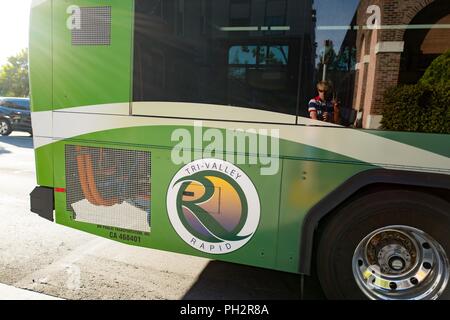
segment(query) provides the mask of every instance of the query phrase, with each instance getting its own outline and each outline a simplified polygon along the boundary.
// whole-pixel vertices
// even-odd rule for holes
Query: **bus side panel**
[[[253,181],[259,197],[260,206],[261,210],[259,223],[256,231],[249,242],[241,248],[233,252],[226,254],[206,254],[199,251],[201,244],[198,242],[195,249],[183,241],[179,234],[176,233],[168,217],[167,199],[169,190],[169,185],[172,179],[175,175],[184,165],[177,166],[172,163],[171,156],[171,151],[161,151],[154,152],[153,164],[154,168],[152,175],[152,180],[154,186],[152,190],[152,209],[155,213],[152,230],[152,236],[154,240],[152,247],[158,249],[205,257],[212,259],[249,265],[272,269],[275,267],[276,249],[276,236],[278,225],[278,215],[280,191],[281,175],[261,177],[259,165],[239,165],[239,168]]]
[[[37,179],[37,185],[45,187],[54,187],[54,173],[53,150],[53,143],[39,148],[35,150],[36,173]],[[35,136],[34,140],[36,143],[40,138]]]
[[[31,108],[33,112],[48,111],[52,111],[52,51],[52,28],[51,15],[52,9],[51,5],[52,1],[41,1],[38,5],[34,5],[31,10],[30,29],[29,56],[29,65],[31,100]]]
[[[129,104],[130,100],[131,81],[133,1],[125,0],[98,1],[98,4],[93,5],[93,1],[81,0],[67,1],[54,1],[53,7],[54,31],[54,110],[59,110],[64,108],[119,103]],[[123,112],[128,115],[129,111],[126,107]],[[108,107],[103,113],[110,113]]]
[[[52,84],[53,80],[52,71],[52,25],[51,18],[52,6],[51,8],[52,1],[42,1],[37,4],[33,1],[33,6],[31,10],[30,29],[29,58],[30,72],[31,106],[33,121],[32,121],[35,146],[35,160],[37,176],[37,184],[41,186],[53,187],[53,175],[52,146],[48,146],[39,148],[40,143],[48,141],[52,135],[52,119],[51,114],[52,106]]]
[[[193,247],[184,241],[174,228],[169,218],[167,204],[169,186],[176,173],[182,169],[183,165],[175,165],[171,158],[171,151],[176,143],[169,140],[173,132],[180,127],[168,126],[146,126],[142,127],[126,128],[93,133],[54,143],[55,167],[55,187],[65,191],[55,193],[56,213],[56,222],[66,226],[127,244],[170,251],[225,261],[267,268],[274,269],[276,260],[279,202],[281,186],[281,170],[278,174],[271,176],[261,176],[261,166],[247,164],[238,166],[251,180],[257,191],[261,208],[259,224],[250,241],[238,250],[224,254],[213,254],[202,251],[200,247],[201,243],[197,243],[199,247]],[[72,146],[81,146],[83,151],[79,154],[85,154],[89,148],[122,150],[126,152],[135,151],[148,153],[151,158],[151,195],[150,226],[147,231],[141,227],[139,231],[129,229],[125,227],[92,222],[88,223],[81,221],[75,212],[70,209],[79,204],[68,204],[68,195],[71,191],[70,176],[70,165],[75,166],[76,172],[76,164],[68,164],[67,157]],[[77,117],[86,118],[86,115],[72,115],[73,119]],[[104,115],[88,115],[92,118],[104,117]],[[96,208],[92,207],[91,212],[95,215]],[[193,127],[185,128],[193,133]],[[80,202],[87,202],[80,198]],[[247,158],[246,163],[251,163]],[[112,206],[106,209],[111,210]]]
[[[341,184],[359,172],[370,169],[369,165],[346,164],[333,162],[305,161],[300,160],[284,160],[283,169],[280,214],[280,225],[278,235],[278,241],[277,269],[292,272],[298,272],[299,261],[300,237],[301,229],[305,216],[309,211],[313,207]],[[317,150],[316,153],[323,153],[323,150]],[[316,154],[321,158],[323,155]]]

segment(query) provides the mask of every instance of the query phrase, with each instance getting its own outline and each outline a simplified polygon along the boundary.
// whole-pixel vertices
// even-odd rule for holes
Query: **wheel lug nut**
[[[397,284],[395,282],[391,282],[390,285],[389,285],[392,290],[396,290],[397,288]]]
[[[410,281],[413,285],[417,285],[419,282],[417,278],[414,277],[410,279]]]
[[[422,246],[423,248],[428,250],[429,248],[430,250],[430,244],[425,242],[425,243],[422,244]]]
[[[423,265],[424,268],[428,270],[429,270],[433,267],[432,266],[429,262],[424,262]]]

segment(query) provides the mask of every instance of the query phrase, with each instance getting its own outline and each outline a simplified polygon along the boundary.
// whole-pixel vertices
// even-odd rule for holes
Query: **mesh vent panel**
[[[103,7],[84,7],[80,8],[81,12],[81,29],[76,29],[72,30],[72,45],[78,46],[87,45],[105,45],[109,46],[111,43],[111,6],[105,6]]]
[[[146,232],[150,231],[151,203],[151,152],[92,147],[83,147],[71,145],[66,145],[65,151],[66,167],[66,196],[67,210],[74,213],[74,219],[81,222]]]

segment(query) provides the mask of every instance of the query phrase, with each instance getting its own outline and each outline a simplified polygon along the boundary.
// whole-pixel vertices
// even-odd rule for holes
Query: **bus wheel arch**
[[[450,202],[429,193],[413,190],[392,189],[367,194],[347,204],[320,226],[315,260],[317,274],[323,289],[329,299],[380,299],[384,300],[399,299],[450,299],[450,288],[448,284],[450,275],[449,259],[450,255],[450,239],[447,234],[450,227]]]
[[[324,225],[346,205],[362,197],[382,191],[386,191],[405,190],[432,195],[440,199],[450,199],[450,176],[442,174],[426,173],[403,171],[378,169],[374,169],[358,174],[347,181],[309,211],[305,218],[301,228],[299,273],[307,275],[311,275],[315,266],[315,256],[320,232]]]

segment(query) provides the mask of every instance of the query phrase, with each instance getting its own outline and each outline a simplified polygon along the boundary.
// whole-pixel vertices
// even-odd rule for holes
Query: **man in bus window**
[[[310,100],[308,107],[308,111],[311,119],[316,120],[332,123],[339,124],[340,120],[339,103],[335,99],[331,98],[331,88],[330,84],[326,81],[320,81],[317,85],[318,96]]]

